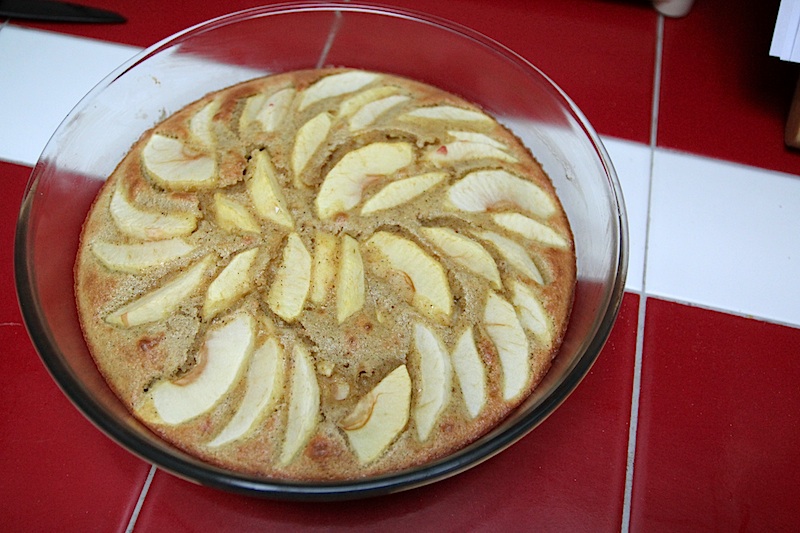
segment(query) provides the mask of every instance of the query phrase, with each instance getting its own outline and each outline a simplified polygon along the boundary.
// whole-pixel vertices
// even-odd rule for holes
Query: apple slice
[[[182,302],[201,286],[205,273],[211,264],[212,257],[209,255],[164,285],[125,305],[108,315],[104,320],[109,324],[120,327],[129,328],[143,324],[165,319],[175,312]]]
[[[254,281],[250,274],[250,270],[258,253],[258,247],[236,254],[210,285],[207,291],[203,307],[203,319],[208,322],[219,313],[227,308],[242,296],[251,290]]]
[[[208,443],[208,447],[218,447],[246,436],[254,429],[257,421],[273,407],[281,396],[284,376],[284,357],[282,348],[275,338],[270,337],[253,352],[246,376],[246,388],[244,396],[235,413],[223,429],[213,440]]]
[[[511,286],[512,292],[512,301],[517,310],[520,321],[523,327],[529,331],[546,347],[552,346],[552,321],[541,302],[530,288],[524,284],[518,281],[514,281]]]
[[[308,349],[297,343],[292,350],[293,366],[289,387],[288,410],[285,434],[279,461],[282,466],[288,465],[307,442],[316,427],[318,422],[320,401],[320,392],[313,365]]]
[[[310,291],[309,298],[314,304],[318,305],[324,302],[328,297],[334,285],[337,272],[337,253],[338,241],[333,234],[322,231],[318,231],[315,236],[314,241],[315,245],[314,250],[311,287]]]
[[[316,203],[319,218],[325,220],[355,207],[361,200],[364,188],[382,176],[391,175],[414,161],[414,151],[411,144],[404,142],[376,142],[349,152],[328,172],[318,192]]]
[[[114,191],[110,200],[109,211],[114,223],[121,232],[133,237],[143,240],[159,240],[189,235],[197,229],[197,218],[194,214],[187,212],[164,213],[140,209],[132,204],[127,198],[122,186],[118,186]]]
[[[298,110],[301,111],[313,104],[319,101],[357,91],[379,78],[378,74],[369,72],[359,71],[348,71],[340,73],[334,74],[324,77],[307,88],[302,93]]]
[[[447,132],[451,137],[457,141],[462,141],[472,143],[479,143],[491,146],[500,150],[508,151],[508,146],[504,143],[494,138],[482,133],[470,131],[455,130],[451,130]]]
[[[458,209],[468,212],[478,212],[495,211],[503,209],[519,209],[545,218],[553,214],[557,208],[551,199],[543,190],[533,183],[518,177],[504,170],[494,169],[492,170],[480,170],[469,173],[450,188],[448,192],[448,199]]]
[[[197,356],[197,364],[188,374],[174,381],[160,381],[153,385],[149,391],[155,410],[163,423],[170,425],[179,425],[211,410],[232,388],[239,380],[246,362],[253,349],[255,334],[254,320],[247,314],[241,313],[218,328],[209,330]]]
[[[366,105],[372,102],[396,94],[399,88],[392,86],[377,86],[356,93],[343,100],[339,107],[338,115],[342,118],[349,117]]]
[[[418,245],[407,239],[382,231],[376,233],[367,241],[366,246],[374,250],[387,261],[390,269],[401,272],[410,283],[413,294],[412,305],[418,310],[427,316],[436,320],[443,321],[450,317],[452,310],[452,297],[446,273],[440,263],[425,253]],[[378,264],[378,272],[382,272],[382,267]]]
[[[442,182],[448,175],[443,172],[430,172],[389,183],[364,203],[361,212],[362,216],[378,211],[396,207],[414,199]]]
[[[295,88],[289,87],[280,90],[271,95],[261,93],[247,98],[240,117],[239,124],[240,130],[246,129],[251,123],[258,123],[262,131],[269,133],[276,131],[282,123],[288,112],[294,99],[296,92]]]
[[[548,226],[518,213],[500,213],[493,215],[493,220],[500,226],[508,230],[518,234],[527,239],[536,241],[547,246],[559,248],[566,248],[570,245],[565,238]]]
[[[513,306],[494,292],[490,292],[488,296],[484,314],[484,325],[489,336],[498,352],[503,373],[503,399],[508,402],[518,397],[527,387],[531,377],[531,372],[529,360],[529,344]]]
[[[490,281],[495,289],[501,288],[502,284],[499,271],[493,258],[481,245],[472,239],[456,232],[450,228],[438,227],[423,227],[419,231],[448,257],[471,272]]]
[[[461,334],[451,355],[452,362],[467,410],[471,418],[478,416],[485,405],[487,396],[486,389],[486,370],[475,344],[472,328],[468,328]]]
[[[525,277],[543,285],[545,281],[539,269],[524,247],[511,239],[505,237],[493,232],[485,231],[475,233],[480,238],[493,244],[505,261],[513,268]]]
[[[111,270],[129,273],[139,273],[150,268],[161,265],[180,258],[194,251],[196,247],[179,238],[173,238],[165,240],[131,244],[119,244],[102,241],[95,241],[90,244],[90,248],[95,256],[104,265]]]
[[[450,105],[443,104],[427,107],[417,108],[402,115],[400,119],[425,119],[452,122],[473,122],[490,124],[494,121],[484,113],[477,111],[465,109]]]
[[[347,436],[351,446],[362,464],[369,463],[381,455],[404,429],[409,419],[412,384],[406,366],[402,364],[386,376],[368,393],[361,398],[351,412],[339,424]]]
[[[414,345],[418,359],[419,379],[416,383],[418,391],[414,407],[413,415],[416,427],[418,440],[424,442],[430,435],[437,420],[447,405],[450,398],[452,369],[448,354],[441,341],[432,331],[422,324],[416,323],[414,329]]]
[[[297,233],[291,233],[288,238],[283,251],[282,263],[279,267],[269,292],[267,302],[271,310],[286,321],[291,322],[299,316],[303,309],[310,288],[311,274],[311,256]]]
[[[206,153],[193,151],[180,140],[159,134],[153,134],[148,140],[142,151],[142,163],[149,177],[157,184],[165,189],[187,191],[214,187],[217,182],[217,166],[215,158]]]
[[[253,153],[252,161],[254,166],[252,173],[247,180],[247,189],[256,212],[259,216],[289,229],[293,229],[294,223],[291,215],[287,207],[285,199],[277,179],[276,170],[268,153],[264,150],[260,150]]]
[[[372,124],[383,114],[404,102],[408,101],[409,97],[405,95],[392,95],[368,103],[362,107],[350,117],[349,122],[350,131],[356,131],[366,128]]]
[[[342,242],[341,260],[339,264],[338,281],[336,286],[337,319],[340,324],[352,315],[362,309],[365,301],[364,269],[358,241],[348,235],[343,235]]]
[[[424,158],[438,166],[448,165],[456,162],[483,159],[493,159],[505,162],[518,162],[517,158],[510,154],[506,145],[497,140],[482,133],[463,131],[449,131],[448,134],[455,139],[445,144],[429,149]]]
[[[214,149],[216,144],[216,137],[213,128],[213,119],[220,107],[221,100],[215,99],[208,103],[189,120],[189,130],[193,140],[202,147],[208,150]]]
[[[297,132],[291,156],[292,169],[296,186],[301,186],[303,182],[301,176],[308,162],[326,139],[330,130],[332,123],[330,116],[326,112],[322,112],[301,126]]]
[[[260,233],[261,229],[260,225],[247,208],[247,207],[228,197],[222,193],[218,192],[214,194],[214,201],[213,205],[218,225],[226,231],[231,232]]]

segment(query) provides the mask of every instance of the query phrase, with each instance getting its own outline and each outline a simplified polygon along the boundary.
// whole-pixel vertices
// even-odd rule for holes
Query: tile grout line
[[[638,422],[640,402],[644,336],[647,301],[647,263],[649,243],[650,213],[652,202],[654,164],[657,139],[662,61],[663,56],[664,16],[659,14],[657,20],[654,75],[654,83],[651,113],[651,124],[649,140],[650,150],[647,203],[642,282],[637,318],[635,353],[633,377],[625,478],[622,522],[621,527],[622,533],[629,533],[630,527],[632,501],[633,479],[637,444]]]
[[[152,480],[157,469],[155,465],[151,465],[148,475],[144,483],[138,499],[125,530],[125,533],[132,533],[139,516],[142,507],[149,490]]]

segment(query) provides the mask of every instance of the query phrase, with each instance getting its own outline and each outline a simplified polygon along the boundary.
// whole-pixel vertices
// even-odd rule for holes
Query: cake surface
[[[548,176],[518,139],[480,108],[438,88],[391,75],[348,69],[318,69],[266,76],[215,92],[171,115],[140,138],[102,187],[85,222],[75,268],[77,306],[86,341],[101,373],[126,407],[160,437],[205,461],[242,473],[298,480],[350,479],[409,468],[458,450],[493,428],[527,397],[551,366],[569,319],[576,276],[574,246],[568,221]]]

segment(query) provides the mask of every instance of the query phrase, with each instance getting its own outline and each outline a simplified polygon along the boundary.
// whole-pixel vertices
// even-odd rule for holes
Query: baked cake
[[[350,479],[409,468],[449,454],[489,431],[530,394],[549,368],[569,319],[576,274],[573,238],[564,211],[544,170],[515,136],[478,107],[440,89],[392,75],[348,69],[319,69],[271,75],[217,91],[173,114],[142,136],[104,184],[85,222],[75,270],[77,303],[86,341],[101,373],[130,412],[165,440],[207,462],[242,473],[296,480]]]

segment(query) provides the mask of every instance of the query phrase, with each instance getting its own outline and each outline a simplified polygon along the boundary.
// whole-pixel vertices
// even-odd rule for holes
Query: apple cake
[[[512,133],[482,109],[450,93],[416,81],[387,74],[340,68],[288,72],[248,81],[208,95],[164,119],[135,143],[99,192],[85,222],[75,268],[77,306],[87,345],[103,377],[133,415],[165,440],[208,463],[247,474],[294,480],[342,480],[407,469],[453,453],[489,431],[525,399],[547,372],[561,342],[571,310],[576,273],[573,235],[552,183],[534,157]]]

